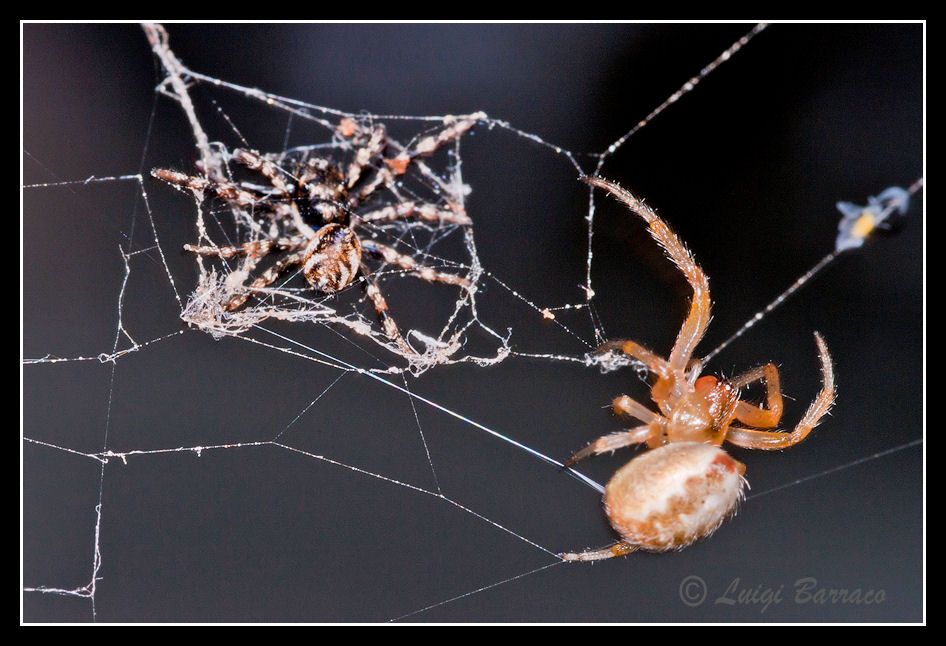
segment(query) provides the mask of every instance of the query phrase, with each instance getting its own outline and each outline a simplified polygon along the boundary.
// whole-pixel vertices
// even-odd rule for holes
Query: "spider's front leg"
[[[206,193],[211,193],[223,199],[242,207],[253,207],[259,199],[257,195],[233,183],[221,181],[212,181],[203,177],[187,175],[176,171],[165,169],[153,169],[151,172],[152,176],[176,187],[190,190],[198,199],[202,199]]]
[[[260,259],[275,250],[297,249],[304,242],[298,238],[279,238],[277,239],[263,239],[244,243],[240,245],[219,247],[212,245],[199,245],[185,244],[183,248],[186,251],[200,255],[213,256],[226,259],[242,255]]]
[[[640,362],[651,372],[655,374],[660,378],[669,378],[671,373],[668,364],[664,359],[645,347],[633,341],[625,339],[615,339],[602,344],[595,350],[594,354],[600,356],[610,352],[619,351],[630,356]]]
[[[278,217],[286,218],[291,221],[299,234],[310,240],[317,237],[317,232],[304,221],[297,205],[292,196],[293,190],[283,177],[283,174],[289,175],[273,162],[262,156],[259,152],[245,149],[236,149],[231,158],[250,169],[258,172],[268,179],[273,186],[282,195],[282,201],[273,204],[273,213]]]
[[[365,128],[352,118],[346,118],[341,121],[337,132],[347,138],[351,138],[358,147],[345,175],[346,179],[346,188],[350,189],[359,181],[364,170],[372,160],[382,152],[388,143],[386,131],[383,125],[377,125],[370,128]]]
[[[458,117],[450,116],[444,119],[445,127],[439,131],[433,134],[422,137],[403,150],[393,159],[386,159],[385,162],[395,174],[403,174],[413,159],[431,154],[447,142],[457,139],[479,122],[487,117],[482,111],[473,114]]]
[[[656,214],[653,210],[628,191],[618,185],[598,177],[586,176],[581,178],[589,184],[605,189],[643,219],[648,225],[651,236],[664,250],[667,256],[671,259],[687,280],[694,292],[689,314],[680,331],[668,361],[670,370],[682,374],[688,366],[695,348],[703,337],[710,320],[711,304],[707,277],[698,265],[690,252],[664,222]],[[679,396],[679,390],[674,396]]]

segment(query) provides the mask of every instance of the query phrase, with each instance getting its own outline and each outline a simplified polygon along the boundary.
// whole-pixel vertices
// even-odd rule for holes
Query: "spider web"
[[[382,287],[405,330],[465,330],[462,347],[426,373],[343,324],[356,319],[380,328],[359,291],[330,302],[329,326],[268,319],[216,340],[179,320],[200,275],[193,257],[178,251],[194,239],[195,201],[146,177],[155,166],[191,172],[199,154],[180,107],[153,88],[162,78],[138,26],[24,26],[23,324],[23,619],[27,621],[792,621],[922,619],[922,262],[919,218],[898,235],[847,255],[715,358],[709,369],[730,374],[773,359],[782,371],[787,423],[795,421],[819,386],[811,330],[823,333],[838,365],[839,402],[833,415],[805,444],[780,454],[739,453],[754,491],[741,513],[712,538],[677,554],[633,557],[588,567],[563,566],[553,554],[613,541],[594,490],[549,465],[617,426],[605,406],[619,392],[646,399],[646,387],[627,369],[601,374],[585,357],[604,338],[630,336],[659,351],[669,347],[686,310],[687,290],[638,224],[614,205],[592,198],[575,176],[596,169],[645,196],[684,238],[712,280],[715,317],[701,351],[715,347],[832,248],[839,199],[861,203],[895,182],[907,187],[922,172],[922,26],[915,25],[774,25],[735,52],[751,25],[170,26],[171,48],[190,69],[209,75],[189,83],[205,128],[268,153],[331,140],[323,121],[348,113],[386,123],[397,141],[408,141],[441,121],[407,114],[487,113],[477,128],[432,163],[439,178],[462,178],[475,240],[405,239],[406,228],[378,232],[411,244],[415,255],[478,273],[475,306],[450,319],[464,295],[388,271]],[[793,603],[792,585],[805,576],[833,588],[884,589],[885,602],[875,605]],[[745,589],[785,586],[781,604],[713,603],[736,578]],[[693,574],[708,582],[712,598],[695,608],[681,602],[680,583]],[[603,483],[628,454],[583,463],[590,480]],[[345,111],[283,98],[328,97]],[[675,92],[717,60],[690,90]],[[420,79],[437,79],[441,91],[428,91]]]

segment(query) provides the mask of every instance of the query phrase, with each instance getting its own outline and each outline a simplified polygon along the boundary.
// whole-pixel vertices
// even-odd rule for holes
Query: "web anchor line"
[[[604,487],[599,483],[570,467],[566,467],[563,463],[506,435],[418,394],[411,391],[370,371],[360,368],[305,344],[274,331],[255,324],[253,327],[294,345],[306,351],[311,352],[329,360],[336,362],[342,367],[375,380],[404,394],[411,398],[424,403],[495,437],[549,464],[561,469],[579,481],[600,493],[604,493]]]
[[[848,202],[838,202],[836,206],[842,214],[835,249],[826,255],[765,307],[757,312],[741,327],[733,334],[701,359],[701,363],[705,365],[720,352],[759,322],[822,271],[844,252],[861,247],[870,236],[879,230],[889,230],[891,216],[896,215],[904,216],[908,212],[910,199],[914,195],[923,187],[924,182],[923,178],[919,178],[907,189],[896,187],[887,188],[878,195],[869,197],[867,206],[858,206]]]

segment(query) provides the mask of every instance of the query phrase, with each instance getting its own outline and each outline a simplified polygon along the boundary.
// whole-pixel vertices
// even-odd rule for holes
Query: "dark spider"
[[[471,221],[460,206],[450,202],[437,204],[402,198],[396,189],[396,182],[414,163],[429,173],[419,158],[430,154],[446,143],[456,139],[486,117],[483,113],[445,118],[443,127],[403,148],[388,138],[383,124],[364,127],[351,118],[343,118],[335,131],[342,140],[348,140],[354,151],[345,171],[330,159],[296,151],[274,156],[239,148],[229,156],[234,162],[265,177],[272,188],[218,178],[188,175],[173,170],[153,169],[152,176],[175,186],[191,190],[200,200],[208,194],[221,198],[236,209],[250,212],[249,222],[261,237],[234,246],[184,245],[188,252],[224,259],[243,256],[242,270],[248,278],[234,289],[224,308],[228,313],[240,309],[250,297],[262,291],[289,270],[298,267],[310,286],[326,294],[338,293],[360,276],[388,337],[405,353],[415,354],[391,316],[386,302],[362,259],[364,253],[373,254],[421,279],[471,288],[468,279],[421,265],[413,258],[375,240],[358,236],[357,227],[412,218],[438,225],[470,226]],[[246,284],[257,263],[276,250],[287,254]],[[389,189],[397,201],[357,214],[356,209],[370,205],[381,189]]]

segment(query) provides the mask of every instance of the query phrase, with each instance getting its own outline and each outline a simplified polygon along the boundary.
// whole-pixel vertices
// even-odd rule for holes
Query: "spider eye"
[[[314,287],[324,292],[332,293],[342,290],[350,284],[356,275],[360,266],[362,250],[360,242],[355,234],[351,230],[333,222],[320,228],[305,249],[302,270],[307,281]]]

